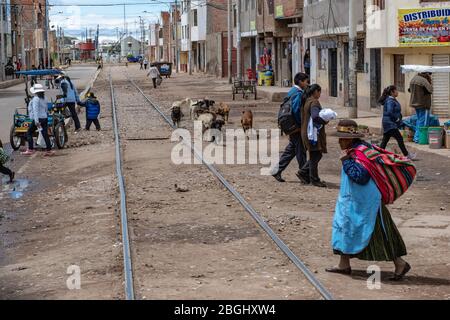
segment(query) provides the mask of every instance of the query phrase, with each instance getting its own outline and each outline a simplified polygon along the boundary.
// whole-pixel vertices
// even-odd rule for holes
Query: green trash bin
[[[428,127],[420,127],[419,130],[419,144],[422,145],[428,145],[429,143],[428,131]]]

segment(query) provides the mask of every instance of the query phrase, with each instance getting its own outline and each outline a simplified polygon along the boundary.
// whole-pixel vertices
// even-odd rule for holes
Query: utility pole
[[[237,52],[237,79],[240,80],[242,79],[241,60],[241,23],[240,19],[241,7],[241,0],[236,0],[237,6],[236,10],[237,10],[236,18],[237,20],[236,26]]]
[[[5,63],[6,65],[5,58],[5,46],[4,25],[4,21],[3,17],[4,13],[4,0],[1,0],[0,5],[0,40],[1,44],[0,48],[1,52],[0,57],[1,77],[1,81],[5,81]]]
[[[45,10],[46,20],[46,24],[45,29],[46,27],[46,41],[47,63],[46,65],[47,69],[50,69],[51,65],[50,43],[49,28],[49,9],[48,0],[46,0],[45,3]]]
[[[24,8],[22,4],[21,6],[20,13],[20,27],[21,47],[21,65],[22,70],[25,70],[25,65],[28,69],[29,65],[28,67],[26,60],[25,48],[24,29],[23,25],[24,23],[23,16],[24,12]]]
[[[177,0],[175,0],[175,59],[176,69],[176,73],[179,73],[179,61],[178,42],[178,21],[179,15],[178,4]]]
[[[349,118],[354,119],[358,118],[357,91],[357,71],[356,69],[358,52],[357,47],[357,9],[356,11],[357,0],[349,0]]]
[[[228,27],[227,32],[227,40],[228,52],[227,50],[228,58],[228,81],[230,85],[232,82],[232,18],[231,20],[232,14],[232,0],[228,0],[227,3],[227,23]]]
[[[188,16],[188,37],[189,35],[188,44],[188,63],[189,75],[192,75],[192,60],[191,62],[192,56],[192,50],[191,31],[191,0],[188,0],[188,8],[187,12]]]

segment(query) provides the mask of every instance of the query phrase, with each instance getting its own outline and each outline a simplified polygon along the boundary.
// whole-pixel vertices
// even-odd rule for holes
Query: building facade
[[[367,23],[367,48],[379,57],[381,69],[381,82],[383,87],[393,84],[397,86],[400,93],[399,99],[406,114],[410,114],[414,112],[409,106],[410,96],[408,92],[409,83],[415,74],[411,73],[403,74],[400,69],[400,65],[423,65],[446,66],[450,65],[450,1],[430,1],[410,0],[380,1],[366,0],[368,18]],[[450,74],[433,74],[433,81],[434,91],[433,98],[433,113],[443,117],[450,117]]]
[[[337,105],[348,105],[349,63],[349,42],[348,38],[349,26],[349,0],[305,0],[304,7],[303,24],[305,48],[310,50],[311,62],[311,83],[318,83],[322,88],[322,99],[326,102]],[[357,1],[356,11],[358,38],[357,42],[358,48],[357,76],[358,98],[358,108],[368,110],[377,106],[376,101],[371,101],[371,96],[378,98],[381,94],[381,86],[371,86],[371,83],[380,83],[379,75],[368,67],[373,63],[371,53],[366,47],[365,32],[365,6],[364,1]]]

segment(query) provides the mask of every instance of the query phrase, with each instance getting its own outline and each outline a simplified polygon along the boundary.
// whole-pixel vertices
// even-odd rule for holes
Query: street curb
[[[25,81],[22,79],[12,79],[14,80],[9,80],[2,82],[0,82],[0,89],[4,89],[12,87],[19,84],[23,83]]]

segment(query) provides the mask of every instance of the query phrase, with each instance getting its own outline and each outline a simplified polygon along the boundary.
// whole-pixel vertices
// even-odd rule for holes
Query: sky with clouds
[[[50,26],[62,26],[66,36],[72,36],[80,39],[85,36],[86,27],[91,35],[95,38],[95,31],[98,24],[100,31],[100,41],[105,40],[113,40],[117,39],[117,28],[121,33],[124,28],[124,2],[125,4],[125,12],[128,32],[135,36],[139,37],[139,15],[146,21],[146,25],[158,19],[161,11],[168,11],[170,0],[130,0],[132,1],[121,0],[49,0],[50,8]]]

